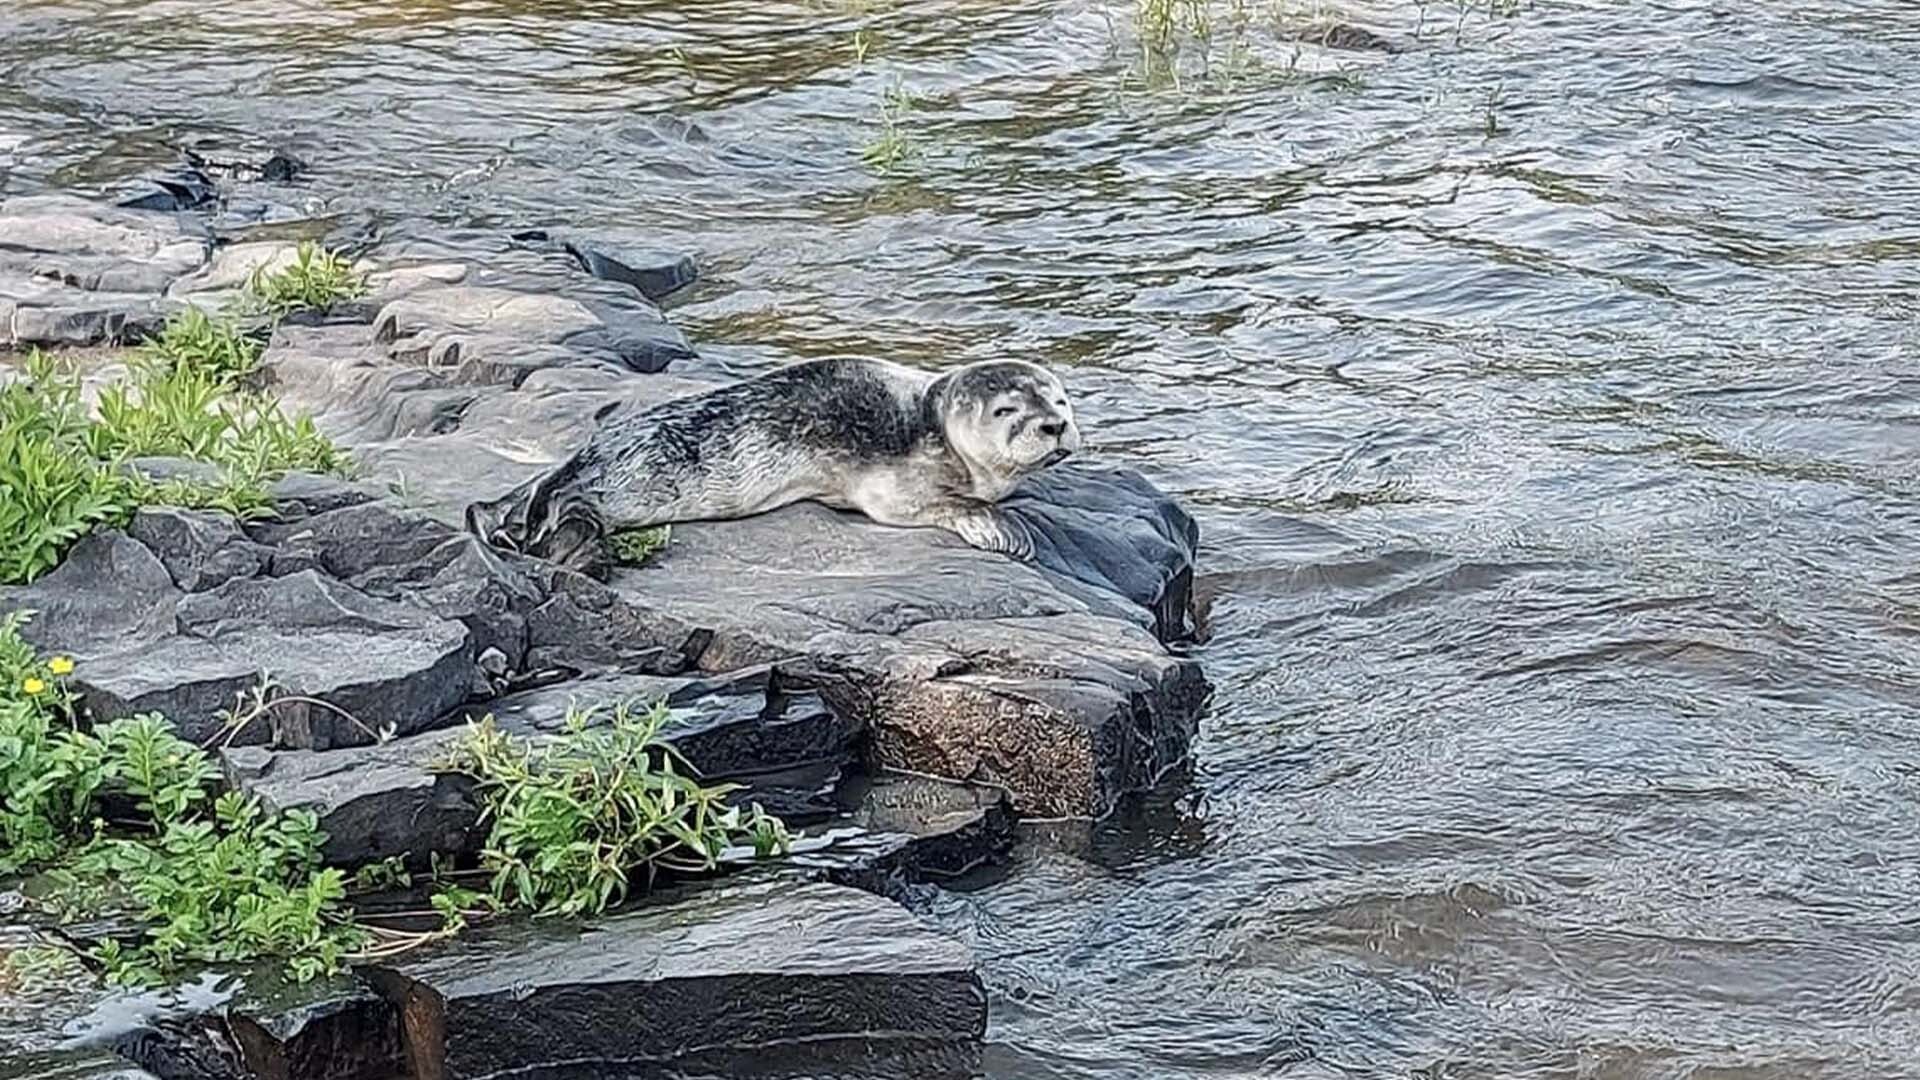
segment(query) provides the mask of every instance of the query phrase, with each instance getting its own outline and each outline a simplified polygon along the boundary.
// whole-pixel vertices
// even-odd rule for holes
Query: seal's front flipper
[[[970,545],[981,550],[1003,554],[1019,561],[1031,561],[1034,554],[1033,543],[1025,525],[990,505],[952,513],[936,524],[958,535]]]

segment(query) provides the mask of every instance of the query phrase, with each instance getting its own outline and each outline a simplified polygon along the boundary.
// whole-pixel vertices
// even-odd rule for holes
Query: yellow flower
[[[57,676],[64,676],[72,673],[75,667],[75,663],[71,658],[63,656],[57,656],[50,659],[47,666],[51,673]]]
[[[27,677],[22,683],[22,688],[27,695],[37,695],[47,690],[47,684],[42,680],[36,677]]]

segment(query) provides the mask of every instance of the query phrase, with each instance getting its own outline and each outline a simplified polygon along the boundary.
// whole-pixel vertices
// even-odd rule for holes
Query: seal
[[[733,384],[639,409],[620,402],[600,410],[594,436],[567,460],[493,501],[472,504],[466,511],[467,528],[489,544],[586,570],[597,567],[609,532],[679,522],[738,519],[807,499],[856,512],[887,526],[944,528],[981,549],[1028,560],[1033,554],[1029,534],[995,507],[1025,477],[1079,450],[1081,437],[1062,382],[1043,367],[1020,361],[980,361],[938,375],[874,359],[824,359],[794,364]]]

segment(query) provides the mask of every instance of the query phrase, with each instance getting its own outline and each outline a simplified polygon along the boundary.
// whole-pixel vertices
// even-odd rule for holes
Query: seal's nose
[[[1050,437],[1058,437],[1065,431],[1065,422],[1060,420],[1041,423],[1038,428],[1042,433]]]

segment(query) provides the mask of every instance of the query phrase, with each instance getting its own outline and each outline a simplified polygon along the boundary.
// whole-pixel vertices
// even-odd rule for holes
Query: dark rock
[[[148,548],[118,531],[102,531],[77,542],[60,565],[30,586],[0,587],[0,611],[34,611],[35,617],[22,629],[23,636],[43,652],[64,652],[82,661],[128,648],[136,650],[173,632],[173,607],[181,596],[165,566]]]
[[[274,751],[261,747],[234,747],[221,752],[228,785],[257,796],[276,810],[303,809],[315,812],[327,837],[322,853],[328,864],[353,867],[399,856],[423,864],[429,853],[461,854],[476,851],[485,834],[478,827],[480,808],[469,778],[432,769],[463,732],[441,729],[381,744],[320,751]]]
[[[245,689],[269,674],[284,694],[323,701],[324,706],[292,701],[269,710],[269,732],[243,732],[242,740],[270,737],[277,746],[321,749],[372,742],[372,732],[390,727],[402,734],[423,730],[467,696],[473,677],[473,652],[466,628],[404,604],[375,598],[311,570],[279,578],[233,581],[208,592],[189,595],[176,608],[180,636],[163,640],[144,654],[144,666],[170,685],[148,696],[121,699],[126,712],[156,709],[172,717],[185,733],[213,720],[205,700],[208,691],[219,688],[230,706],[235,689]]]
[[[896,773],[854,779],[843,786],[838,795],[853,807],[823,827],[824,846],[801,840],[785,865],[819,873],[833,883],[854,887],[905,902],[920,884],[953,879],[1002,860],[1013,846],[1015,815],[1005,790]]]
[[[102,1050],[59,1050],[15,1055],[11,1053],[0,1059],[0,1080],[160,1080],[125,1059]]]
[[[334,477],[304,472],[290,472],[269,487],[269,495],[274,507],[277,520],[284,523],[372,501],[380,496],[360,485]]]
[[[128,526],[128,534],[156,554],[178,587],[188,592],[202,591],[235,579],[257,576],[267,565],[272,552],[250,541],[229,516],[169,507],[147,507],[137,512]]]
[[[1192,583],[1199,531],[1191,515],[1133,470],[1108,464],[1068,462],[1030,478],[1003,503],[1007,515],[1026,528],[1038,564],[1070,580],[1123,596],[1152,614],[1154,632],[1163,642],[1189,638]]]
[[[206,174],[189,165],[142,177],[135,184],[134,190],[116,202],[117,206],[129,209],[170,212],[195,210],[215,204],[219,197],[218,186]]]
[[[1146,631],[1086,615],[1001,620],[988,624],[952,621],[919,624],[897,635],[832,635],[814,640],[809,661],[835,711],[865,721],[871,732],[870,759],[880,766],[1005,787],[1020,813],[1039,816],[1104,816],[1126,792],[1144,790],[1184,759],[1208,686],[1196,663],[1169,655]]]
[[[662,699],[675,711],[662,731],[701,776],[712,779],[764,773],[814,761],[844,762],[852,753],[856,733],[809,694],[784,691],[767,671],[715,679],[663,678],[640,675],[603,676],[510,695],[482,707],[461,708],[434,730],[381,744],[316,752],[231,748],[222,755],[229,783],[281,809],[303,808],[315,811],[328,838],[325,851],[330,864],[359,865],[397,855],[424,858],[426,852],[459,853],[473,851],[482,836],[471,781],[435,769],[464,732],[463,722],[491,714],[503,730],[525,736],[562,737],[569,708],[593,710],[595,724],[604,723],[616,705],[629,702],[644,708]]]
[[[647,299],[656,303],[698,281],[698,270],[690,256],[669,251],[580,239],[564,241],[565,250],[577,260],[583,269],[597,278],[629,285]]]
[[[404,1058],[397,1010],[361,982],[345,976],[302,985],[289,984],[276,973],[263,969],[226,981],[196,1004],[173,1002],[105,1039],[119,1055],[139,1064],[161,1080],[388,1080],[402,1073]]]
[[[155,710],[173,719],[185,738],[201,742],[219,730],[223,714],[271,675],[280,692],[323,700],[326,706],[290,701],[268,711],[268,724],[241,732],[243,742],[270,738],[282,745],[319,747],[372,741],[366,729],[389,724],[404,732],[418,730],[464,699],[473,675],[466,629],[419,610],[372,597],[311,571],[282,578],[238,579],[184,597],[152,550],[123,534],[108,532],[81,541],[60,568],[32,586],[0,591],[0,609],[30,608],[41,613],[24,632],[42,650],[68,653],[80,661],[73,682],[91,712],[105,718]]]
[[[833,1046],[858,1054],[861,1046],[959,1050],[978,1045],[986,1024],[986,998],[966,948],[929,931],[899,907],[861,892],[819,884],[780,883],[704,890],[680,900],[609,918],[580,930],[549,922],[497,925],[431,955],[408,956],[366,972],[402,1008],[414,1080],[591,1073],[626,1061],[670,1066],[678,1059],[738,1046],[766,1059]]]
[[[424,611],[463,623],[472,636],[474,653],[497,648],[512,667],[519,667],[527,652],[526,617],[544,598],[536,582],[468,534],[417,511],[408,510],[388,501],[355,502],[289,522],[254,526],[254,535],[274,547],[274,573],[317,569],[373,596],[403,602]]]

